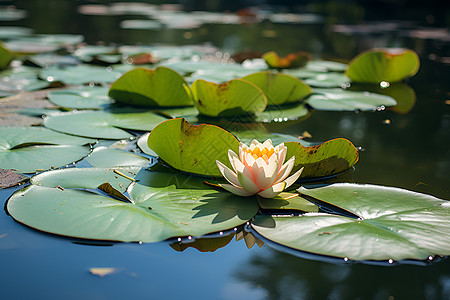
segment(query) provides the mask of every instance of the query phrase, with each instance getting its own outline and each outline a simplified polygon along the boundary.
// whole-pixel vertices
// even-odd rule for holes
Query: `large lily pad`
[[[92,152],[86,159],[88,163],[95,167],[107,167],[128,166],[132,166],[149,167],[151,163],[151,160],[145,157],[126,151],[114,149],[103,147],[96,147]]]
[[[121,76],[111,87],[109,93],[110,97],[118,101],[133,105],[165,107],[178,106],[189,106],[193,104],[191,97],[187,90],[188,86],[184,78],[172,69],[164,67],[160,67],[154,70],[139,68],[130,71]]]
[[[176,169],[186,172],[209,176],[222,176],[216,164],[216,159],[228,165],[228,149],[238,152],[239,142],[231,133],[216,126],[204,124],[200,125],[192,125],[183,119],[179,118],[163,122],[154,128],[148,138],[148,146],[162,159],[167,163]]]
[[[373,49],[362,53],[355,57],[349,64],[346,74],[352,81],[367,83],[379,83],[382,81],[393,82],[397,82],[409,77],[414,76],[417,72],[420,65],[420,61],[417,55],[413,50],[393,48],[391,49]]]
[[[318,145],[307,147],[298,142],[286,142],[285,145],[287,148],[287,158],[295,156],[294,172],[304,166],[304,169],[301,175],[302,178],[309,178],[324,177],[338,174],[352,167],[358,160],[358,151],[350,141],[342,138],[338,138],[336,139],[330,140]]]
[[[48,128],[61,132],[80,136],[107,139],[125,139],[135,136],[123,129],[146,131],[150,131],[158,124],[167,119],[149,111],[115,112],[93,111],[87,111],[85,112],[77,112],[63,113],[58,115],[48,116],[44,119],[44,125]]]
[[[383,106],[394,106],[398,103],[390,96],[367,92],[350,91],[341,89],[314,89],[314,93],[306,99],[306,103],[317,110],[349,111],[362,110],[364,111],[369,110],[375,110]]]
[[[300,101],[311,93],[312,91],[310,87],[298,79],[292,76],[280,73],[264,72],[259,72],[241,78],[251,82],[260,88],[265,94],[268,100],[268,105],[279,105],[296,102]]]
[[[263,112],[267,105],[267,98],[261,90],[254,84],[244,80],[236,79],[230,81],[222,84],[218,84],[199,79],[194,82],[191,88],[195,104],[199,112],[204,115],[214,117],[222,116],[226,117],[258,113]]]
[[[128,242],[155,242],[178,236],[199,236],[209,233],[233,228],[246,222],[256,214],[258,207],[256,200],[237,197],[231,194],[213,190],[202,184],[201,179],[186,176],[145,171],[141,171],[136,175],[135,171],[126,169],[66,169],[60,181],[61,173],[46,172],[40,179],[32,180],[35,184],[13,195],[8,201],[7,210],[16,220],[31,227],[47,232],[79,238],[121,241]],[[128,187],[129,202],[116,199],[107,195],[72,189],[82,186],[90,188],[104,180],[119,193]],[[139,183],[132,182],[134,176],[139,177]],[[122,172],[131,179],[116,174]]]
[[[108,88],[104,87],[84,87],[86,88],[53,91],[48,94],[49,101],[56,105],[67,108],[81,109],[85,109],[100,108],[106,105],[115,102],[107,96],[108,92]]]
[[[298,190],[302,195],[323,201],[325,205],[331,205],[355,214],[358,218],[323,213],[315,214],[306,214],[300,217],[284,218],[265,216],[257,216],[252,226],[258,233],[271,240],[289,247],[308,252],[354,260],[378,260],[391,261],[409,259],[424,260],[437,255],[450,255],[450,202],[427,195],[396,188],[369,185],[347,184],[335,184],[317,188],[307,188],[303,187]]]
[[[95,140],[66,135],[45,128],[35,127],[0,127],[0,169],[13,169],[23,173],[32,173],[41,170],[60,167],[79,160],[90,153],[90,146],[82,146],[90,143],[94,143]]]

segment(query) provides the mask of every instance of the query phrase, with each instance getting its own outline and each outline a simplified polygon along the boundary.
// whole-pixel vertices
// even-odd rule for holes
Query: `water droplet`
[[[388,88],[390,85],[390,83],[386,81],[381,81],[380,83],[380,87],[384,89],[384,88]]]
[[[92,87],[96,86],[95,85],[95,82],[91,82],[93,81],[89,82],[89,86]]]
[[[428,258],[431,262],[434,258],[434,257],[430,255]]]
[[[54,77],[50,76],[48,76],[47,79],[48,82],[53,82],[54,81]]]
[[[347,261],[350,259],[348,257],[344,257],[344,261],[348,262]]]
[[[223,232],[222,231],[218,234],[223,235]]]
[[[179,241],[177,242],[181,242],[182,239],[180,238],[176,239]]]
[[[387,119],[383,121],[383,124],[390,125],[391,124],[391,120],[389,119]]]
[[[140,245],[144,243],[141,241],[138,242],[139,246]]]
[[[237,228],[234,228],[234,231],[237,231]]]
[[[113,67],[109,66],[107,67],[106,68],[107,73],[108,72],[112,72],[112,68]]]
[[[191,240],[192,238],[192,236],[188,236],[188,239]]]
[[[389,259],[388,262],[390,264],[392,264],[394,262],[393,259]]]

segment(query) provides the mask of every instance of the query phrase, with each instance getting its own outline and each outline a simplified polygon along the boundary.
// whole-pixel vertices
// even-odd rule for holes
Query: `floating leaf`
[[[193,104],[189,94],[186,89],[188,84],[177,72],[165,67],[160,67],[154,70],[139,68],[132,70],[126,73],[115,82],[111,87],[109,93],[110,97],[118,101],[133,105],[166,107],[175,106],[189,106]]]
[[[104,87],[87,87],[79,89],[59,90],[48,93],[48,97],[49,101],[56,105],[67,108],[81,109],[85,109],[100,108],[106,105],[115,102],[107,96],[108,92],[108,88]]]
[[[29,177],[19,174],[18,174],[9,170],[0,169],[0,187],[1,189],[10,187],[15,186],[29,179],[27,178]]]
[[[368,92],[361,92],[338,89],[314,89],[314,93],[306,99],[306,103],[317,110],[353,111],[358,110],[375,110],[383,106],[395,106],[397,103],[392,97]]]
[[[324,73],[325,72],[342,72],[346,71],[347,67],[348,67],[347,64],[337,62],[333,61],[315,60],[311,61],[309,61],[306,66],[305,66],[307,70]]]
[[[237,152],[239,145],[239,141],[231,134],[225,130],[213,125],[192,125],[183,119],[178,118],[163,122],[153,129],[148,138],[148,146],[162,159],[171,166],[182,171],[201,175],[222,177],[222,176],[216,164],[216,160],[224,162],[228,162],[228,150],[230,149]]]
[[[151,162],[148,158],[129,152],[121,150],[110,149],[105,147],[96,147],[86,160],[90,164],[95,167],[107,167],[128,166],[132,166],[149,167]]]
[[[273,198],[266,198],[258,197],[258,203],[262,209],[271,210],[289,210],[287,211],[297,210],[305,212],[318,212],[320,208],[316,205],[307,200],[301,197],[296,193],[282,192],[277,196]]]
[[[450,202],[427,195],[396,188],[370,185],[346,184],[335,184],[317,188],[307,188],[303,187],[298,190],[302,195],[323,201],[325,205],[331,205],[355,214],[358,218],[323,213],[315,214],[306,214],[300,217],[286,218],[263,216],[256,216],[253,228],[263,236],[273,241],[298,250],[336,257],[345,257],[352,260],[402,260],[407,259],[424,260],[435,255],[450,256]]]
[[[0,127],[0,169],[12,169],[24,173],[32,173],[41,170],[60,167],[79,160],[88,154],[90,151],[90,146],[81,146],[90,143],[94,143],[95,140],[88,139],[71,136],[56,132],[45,128],[35,127]]]
[[[81,136],[108,139],[124,139],[133,137],[133,135],[123,129],[149,131],[155,126],[166,119],[149,111],[141,111],[123,112],[114,112],[95,111],[77,112],[63,113],[58,115],[48,116],[44,119],[44,125],[48,128],[61,132]]]
[[[211,189],[202,184],[202,180],[188,176],[145,171],[138,172],[139,182],[129,185],[127,192],[134,204],[83,190],[71,189],[70,186],[74,186],[70,181],[71,177],[81,184],[85,182],[87,187],[92,186],[91,176],[84,177],[82,171],[93,172],[88,169],[77,169],[75,173],[68,169],[64,180],[57,180],[61,173],[44,175],[52,178],[52,184],[57,184],[58,188],[33,185],[16,193],[8,200],[7,209],[13,218],[22,223],[42,231],[79,238],[121,241],[126,242],[155,242],[178,236],[199,236],[209,233],[230,229],[243,224],[249,220],[256,214],[258,207],[256,200],[243,198]],[[98,170],[104,173],[106,169]]]
[[[268,105],[280,105],[300,101],[312,92],[311,88],[298,79],[292,76],[280,73],[264,72],[259,72],[241,78],[251,82],[260,88],[265,94],[268,100]]]
[[[341,73],[321,73],[314,77],[309,78],[305,79],[305,83],[313,87],[326,88],[340,87],[344,87],[348,85],[350,81],[348,77]]]
[[[45,79],[50,82],[60,81],[66,84],[73,85],[79,85],[92,82],[99,83],[110,83],[114,81],[121,76],[121,73],[115,71],[111,68],[107,68],[103,67],[86,65],[76,65],[78,66],[63,67],[52,67],[45,69],[41,71],[41,77]]]
[[[309,60],[311,60],[311,56],[309,53],[301,51],[289,54],[281,58],[275,51],[266,52],[262,57],[271,68],[283,69],[290,68],[295,68],[300,67],[306,65]]]
[[[352,167],[358,160],[358,151],[350,141],[342,138],[339,138],[330,140],[318,145],[307,147],[304,146],[298,142],[286,142],[287,152],[286,156],[287,158],[295,156],[295,162],[293,171],[297,170],[304,166],[304,169],[301,175],[302,178],[311,178],[324,177],[338,174]]]
[[[355,57],[349,64],[346,74],[352,81],[367,83],[379,83],[382,81],[393,82],[397,82],[409,77],[414,76],[417,72],[420,65],[420,61],[417,55],[414,51],[407,49],[390,48],[386,49],[373,49],[362,53]]]
[[[214,117],[222,116],[225,117],[257,113],[263,112],[267,105],[267,99],[263,92],[255,85],[247,81],[235,79],[226,83],[218,84],[202,80],[196,80],[193,84],[191,88],[195,104],[199,112],[204,115]]]

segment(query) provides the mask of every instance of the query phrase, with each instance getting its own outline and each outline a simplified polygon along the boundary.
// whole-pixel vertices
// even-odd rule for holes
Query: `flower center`
[[[244,150],[245,152],[249,154],[256,160],[261,157],[261,159],[262,157],[267,164],[268,162],[268,160],[275,151],[274,148],[269,149],[265,148],[262,149],[262,151],[259,147],[255,147],[253,150],[247,149]]]

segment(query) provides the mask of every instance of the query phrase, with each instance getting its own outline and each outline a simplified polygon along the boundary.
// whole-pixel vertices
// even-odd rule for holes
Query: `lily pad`
[[[56,132],[45,128],[35,127],[0,127],[0,168],[16,170],[22,173],[32,173],[41,170],[60,167],[79,160],[90,153],[90,146],[82,146],[90,143],[94,143],[95,140],[71,136]]]
[[[319,207],[315,204],[301,197],[296,193],[282,192],[277,196],[273,198],[268,198],[258,197],[258,202],[261,208],[267,210],[295,211],[310,212],[319,212]]]
[[[324,213],[312,214],[306,214],[300,217],[285,218],[265,216],[257,216],[252,226],[261,235],[277,243],[299,250],[318,254],[355,260],[395,261],[408,259],[421,260],[429,259],[436,255],[443,256],[450,255],[450,202],[427,195],[397,188],[369,185],[347,184],[335,184],[327,186],[314,188],[307,188],[303,187],[298,190],[301,195],[322,201],[324,205],[331,205],[355,214],[357,218]]]
[[[277,122],[284,122],[288,121],[297,120],[308,115],[309,111],[305,104],[306,103],[293,103],[293,104],[269,106],[262,112],[255,115],[255,121],[260,122],[266,123]]]
[[[282,69],[291,68],[295,68],[300,67],[306,65],[311,58],[311,54],[306,52],[302,51],[291,53],[281,58],[275,51],[271,51],[266,53],[262,57],[271,68]]]
[[[261,90],[257,86],[250,82],[238,79],[235,79],[223,84],[218,84],[199,79],[195,81],[192,86],[191,89],[195,104],[199,112],[205,116],[218,117],[226,117],[258,113],[263,112],[267,105],[267,98]]]
[[[233,228],[247,222],[256,214],[258,207],[256,200],[237,197],[229,193],[219,192],[202,185],[201,180],[187,176],[144,171],[140,171],[137,175],[139,179],[138,183],[122,178],[122,186],[126,188],[132,202],[126,202],[101,194],[70,188],[79,186],[83,181],[87,183],[86,187],[91,187],[90,182],[95,175],[90,169],[79,169],[70,176],[72,171],[68,170],[64,180],[52,180],[52,185],[56,184],[57,188],[33,185],[15,194],[8,200],[7,209],[9,214],[19,222],[42,231],[79,238],[133,242],[157,242],[171,237],[200,236],[209,233]],[[112,186],[118,186],[114,179],[117,175],[110,169],[108,177],[113,179]],[[98,169],[94,171],[105,176],[106,169]],[[79,182],[74,185],[67,179],[75,178]],[[59,177],[61,173],[55,174],[49,173],[44,176]],[[83,171],[87,171],[84,180],[79,180]]]
[[[46,117],[43,122],[44,126],[53,130],[74,135],[88,137],[108,139],[126,139],[135,136],[123,129],[145,131],[151,131],[157,124],[168,119],[155,114],[150,111],[137,111],[127,112],[123,110],[118,110],[117,112],[93,111],[63,113]]]
[[[332,139],[318,145],[307,147],[298,142],[286,142],[287,151],[286,158],[289,158],[295,155],[294,171],[304,167],[301,178],[315,178],[331,176],[338,174],[352,167],[358,160],[358,151],[350,141],[342,138]]]
[[[346,86],[349,84],[350,80],[348,77],[341,73],[331,72],[327,73],[319,73],[317,76],[305,79],[305,83],[313,87],[325,88],[342,87]]]
[[[310,87],[295,77],[286,74],[267,72],[259,72],[241,78],[251,82],[260,88],[265,94],[268,100],[268,105],[279,105],[301,101],[305,97],[312,93],[312,91]]]
[[[314,93],[306,99],[306,103],[316,110],[348,111],[362,110],[367,111],[375,110],[384,106],[395,106],[397,103],[392,97],[364,91],[364,92],[351,91],[340,89],[314,89]]]
[[[71,85],[79,85],[92,82],[99,83],[109,83],[113,82],[123,74],[115,71],[111,68],[86,65],[79,65],[62,68],[63,67],[52,67],[42,70],[40,76],[50,82],[54,82],[59,81]]]
[[[393,83],[415,75],[419,69],[420,61],[417,55],[414,51],[408,49],[390,48],[386,49],[373,49],[362,53],[355,57],[349,64],[346,74],[352,81],[366,83],[380,83],[381,81],[385,81]]]
[[[76,89],[61,90],[50,92],[48,96],[49,101],[56,105],[67,108],[78,109],[86,109],[101,108],[105,106],[114,102],[114,100],[110,99],[107,94],[109,89],[105,87],[84,87],[86,88]]]
[[[88,163],[95,167],[107,167],[130,166],[149,167],[151,163],[151,160],[145,157],[127,151],[105,148],[107,147],[96,147],[92,152],[86,159]]]
[[[228,149],[238,152],[239,142],[233,135],[217,126],[204,124],[200,125],[192,125],[183,119],[179,118],[163,122],[153,129],[148,138],[148,146],[162,159],[171,166],[182,171],[201,175],[221,177],[222,176],[216,164],[216,160],[223,162],[228,162]]]
[[[109,93],[110,97],[118,101],[133,105],[165,107],[178,106],[189,106],[193,104],[192,100],[187,90],[188,88],[187,83],[181,75],[171,69],[164,67],[160,67],[154,70],[142,68],[137,68],[126,73],[115,82],[111,87]]]

